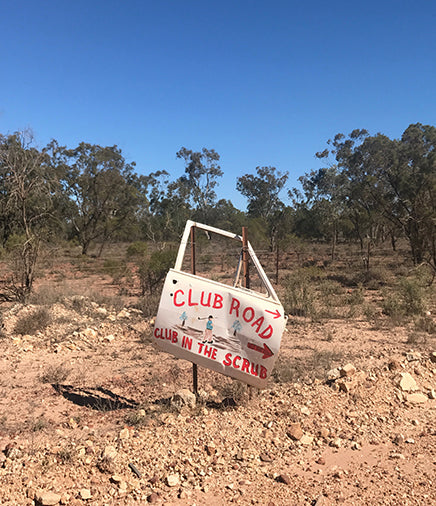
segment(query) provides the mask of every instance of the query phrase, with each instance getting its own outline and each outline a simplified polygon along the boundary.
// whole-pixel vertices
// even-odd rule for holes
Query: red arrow
[[[273,313],[273,311],[266,310],[264,311],[274,315],[274,319],[276,319],[280,317],[281,317],[281,316],[280,312],[276,309]]]
[[[263,359],[269,358],[269,357],[273,356],[273,353],[269,347],[264,343],[262,347],[253,343],[249,342],[248,341],[247,346],[247,347],[253,350],[258,352],[263,353]]]

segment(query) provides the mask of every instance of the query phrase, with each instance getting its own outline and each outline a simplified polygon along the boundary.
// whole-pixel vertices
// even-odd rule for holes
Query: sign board
[[[248,252],[267,290],[267,296],[236,286],[231,286],[182,271],[181,268],[190,230],[193,226],[238,240],[242,237],[208,226],[188,221],[185,229],[175,267],[169,271],[164,284],[154,330],[154,341],[157,347],[178,357],[260,388],[265,387],[272,370],[279,351],[283,331],[286,323],[283,308],[250,245],[248,243]]]

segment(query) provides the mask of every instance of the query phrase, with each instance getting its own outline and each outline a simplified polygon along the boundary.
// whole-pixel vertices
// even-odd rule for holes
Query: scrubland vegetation
[[[325,166],[300,176],[301,190],[287,186],[288,174],[273,167],[256,167],[255,173],[237,177],[236,186],[248,203],[246,212],[236,209],[229,200],[216,200],[216,189],[222,174],[217,151],[205,148],[199,153],[183,147],[176,155],[185,162],[185,173],[172,181],[166,170],[143,175],[135,172],[135,164],[126,162],[118,146],[104,147],[83,143],[74,148],[61,147],[55,140],[42,149],[37,148],[28,132],[0,136],[0,301],[29,301],[40,264],[69,253],[78,271],[98,268],[121,286],[120,293],[128,292],[134,276],[138,278],[140,296],[153,297],[165,272],[174,260],[175,249],[186,221],[190,219],[239,233],[242,225],[248,226],[249,238],[256,250],[267,250],[271,276],[285,286],[283,295],[290,312],[321,317],[330,309],[322,306],[323,295],[359,308],[362,290],[390,286],[395,292],[384,293],[384,312],[398,318],[423,311],[426,305],[420,302],[423,287],[431,285],[436,273],[435,191],[436,171],[436,127],[416,123],[409,126],[397,141],[380,134],[372,136],[365,130],[355,130],[347,137],[340,133],[327,142],[328,148],[315,155]],[[103,255],[127,243],[121,256]],[[283,276],[290,254],[294,269]],[[210,260],[216,252],[205,250],[203,262]],[[353,289],[353,294],[340,293],[346,287]],[[320,255],[315,254],[317,248],[327,246]],[[220,256],[222,269],[227,260]],[[336,266],[342,272],[331,273]]]

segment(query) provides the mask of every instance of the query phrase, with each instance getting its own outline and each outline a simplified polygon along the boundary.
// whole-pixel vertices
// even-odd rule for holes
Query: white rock
[[[37,502],[42,506],[53,506],[58,505],[61,499],[61,495],[48,491],[50,492],[43,492],[37,496]]]
[[[306,434],[304,434],[300,440],[300,443],[304,445],[310,445],[312,444],[314,439],[313,437]]]
[[[119,438],[122,440],[125,440],[130,438],[130,432],[129,428],[126,427],[122,429],[119,434]]]
[[[171,404],[177,407],[181,407],[185,405],[193,409],[196,405],[196,397],[194,393],[187,389],[182,389],[175,393],[171,400]]]
[[[108,446],[106,446],[103,452],[102,456],[103,458],[114,459],[117,455],[117,451],[115,447],[110,445]]]
[[[83,488],[79,492],[82,499],[83,500],[87,500],[91,498],[92,496],[91,492],[89,489]]]
[[[340,448],[342,445],[342,441],[340,437],[336,438],[330,442],[330,446],[336,448]]]
[[[87,328],[82,331],[82,335],[86,337],[87,338],[95,339],[97,337],[98,333],[95,329],[91,328]]]
[[[402,391],[406,391],[406,392],[419,390],[419,389],[415,380],[410,374],[406,372],[407,373],[401,373],[398,381],[398,385]]]
[[[343,376],[349,377],[355,374],[356,373],[356,369],[353,364],[349,363],[348,363],[340,369],[340,375]]]
[[[333,381],[339,378],[340,376],[340,372],[338,368],[335,368],[330,370],[326,373],[326,377],[327,381]]]
[[[167,485],[170,487],[174,487],[180,485],[181,481],[180,480],[180,476],[177,474],[171,474],[173,475],[168,475],[166,478]]]
[[[420,404],[424,403],[428,401],[428,398],[425,394],[421,393],[414,393],[407,395],[407,402],[414,404]]]

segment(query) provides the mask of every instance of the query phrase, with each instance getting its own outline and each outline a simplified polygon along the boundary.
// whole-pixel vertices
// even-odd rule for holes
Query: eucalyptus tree
[[[286,183],[288,178],[288,173],[282,173],[272,166],[256,167],[256,175],[252,174],[248,174],[238,177],[236,189],[248,200],[247,209],[248,216],[256,220],[265,227],[271,251],[276,250],[279,230],[283,230],[283,225],[282,221],[285,205],[281,199],[280,194]]]
[[[35,268],[40,250],[41,241],[46,240],[50,233],[49,228],[54,216],[54,200],[60,189],[59,182],[51,164],[47,148],[40,150],[35,147],[32,135],[28,132],[17,132],[7,136],[0,135],[0,218],[2,239],[6,249],[10,251],[12,264],[9,278],[3,285],[0,295],[2,299],[17,299],[24,303],[32,289],[35,276]]]
[[[409,242],[412,258],[415,264],[419,264],[426,260],[436,272],[436,234],[435,230],[436,174],[436,127],[417,123],[409,126],[399,140],[392,140],[380,133],[370,137],[365,130],[354,130],[347,138],[340,133],[330,142],[331,148],[324,151],[321,157],[334,154],[339,172],[345,177],[346,189],[345,197],[355,229],[360,238],[367,237],[370,244],[378,239],[388,224],[390,233],[395,234],[400,229]]]
[[[160,170],[141,177],[142,187],[143,204],[140,211],[140,221],[143,233],[145,237],[153,242],[163,242],[177,240],[182,232],[186,221],[190,216],[192,211],[189,202],[189,197],[182,192],[185,187],[179,185],[177,181],[170,181],[168,172],[164,170]]]
[[[306,214],[306,220],[308,215],[313,219],[315,217],[315,224],[312,220],[310,232],[314,237],[317,233],[323,237],[329,238],[331,243],[331,259],[335,259],[337,241],[342,222],[346,219],[347,213],[346,193],[347,183],[346,178],[338,170],[337,165],[331,165],[328,167],[311,171],[309,174],[299,177],[303,192],[303,195],[294,188],[289,194],[291,198],[299,197],[300,203],[309,211]],[[324,154],[316,154],[320,158],[324,158]]]
[[[82,254],[87,255],[92,243],[99,242],[99,255],[108,241],[112,240],[135,220],[135,214],[141,201],[141,184],[140,180],[133,170],[135,164],[127,164],[120,149],[116,146],[103,147],[82,142],[76,148],[70,149],[58,146],[57,161],[64,166],[64,177],[63,181],[64,189],[69,199],[69,205],[66,211],[74,233],[77,237],[82,249]]]
[[[403,229],[405,234],[409,241],[413,260],[417,264],[426,262],[430,264],[436,274],[436,127],[418,123],[411,125],[406,129],[398,143],[398,158],[395,165],[388,165],[383,172],[391,188],[394,198],[394,204],[392,208],[392,217]]]
[[[182,147],[176,154],[177,158],[185,160],[185,174],[178,179],[172,186],[173,196],[176,194],[182,199],[187,201],[196,212],[197,217],[201,220],[205,220],[207,209],[214,205],[216,201],[216,194],[215,189],[218,183],[218,178],[222,177],[223,173],[219,164],[220,156],[214,149],[208,149],[204,148],[198,152]]]

